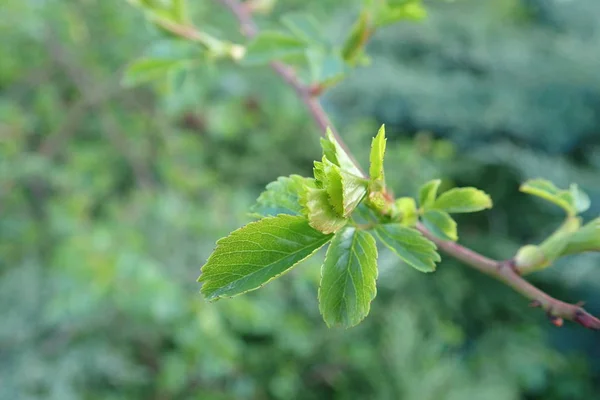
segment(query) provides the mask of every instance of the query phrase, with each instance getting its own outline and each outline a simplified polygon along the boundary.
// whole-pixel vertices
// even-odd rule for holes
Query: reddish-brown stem
[[[512,260],[504,261],[497,261],[488,258],[455,242],[442,240],[436,237],[420,223],[416,228],[425,236],[434,242],[442,251],[469,266],[506,284],[525,297],[532,300],[532,305],[543,309],[552,323],[558,326],[562,325],[562,318],[573,321],[587,328],[600,330],[600,320],[589,314],[578,304],[569,304],[553,298],[527,281],[517,273]],[[320,129],[320,135],[324,135],[327,129],[331,129],[336,139],[349,155],[353,157],[342,139],[333,127],[326,113],[316,97],[318,93],[300,81],[291,67],[281,62],[272,62],[271,67],[287,84],[291,86],[305,105]],[[237,0],[218,0],[224,5],[235,15],[245,36],[251,38],[258,34],[258,28],[253,19],[250,10]]]
[[[558,326],[562,325],[561,318],[571,320],[580,324],[587,328],[600,330],[600,320],[589,314],[578,304],[569,304],[553,298],[527,281],[517,273],[512,260],[502,261],[493,260],[486,257],[454,242],[440,239],[435,236],[419,223],[416,228],[425,236],[431,240],[443,251],[447,254],[480,271],[504,283],[532,301],[531,305],[545,310],[551,322]]]
[[[270,63],[271,68],[293,89],[301,100],[305,105],[319,129],[319,132],[322,137],[326,137],[326,131],[329,129],[338,142],[357,166],[360,170],[360,166],[349,149],[336,130],[311,87],[304,84],[300,81],[292,67],[280,62],[276,61]],[[258,34],[258,28],[252,17],[251,10],[242,3],[237,0],[218,0],[232,12],[238,21],[242,34],[248,38],[252,38]]]

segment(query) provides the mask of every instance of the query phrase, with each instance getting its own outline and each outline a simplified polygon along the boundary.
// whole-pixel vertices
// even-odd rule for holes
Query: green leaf
[[[419,203],[420,207],[425,209],[431,207],[435,201],[437,194],[438,189],[441,183],[441,179],[436,179],[428,182],[421,186],[419,190]]]
[[[324,158],[322,163],[325,179],[322,183],[329,196],[329,202],[338,215],[344,216],[344,190],[342,180],[341,169],[326,158]]]
[[[376,297],[377,261],[377,249],[375,240],[370,233],[348,226],[336,233],[329,247],[322,269],[322,274],[319,292],[319,308],[327,325],[332,326],[340,325],[347,328],[356,325],[369,314],[371,301]]]
[[[304,192],[301,198],[301,203],[304,208],[303,210],[308,219],[311,226],[323,233],[327,234],[335,232],[347,224],[347,219],[339,215],[335,210],[331,204],[326,189],[307,188]]]
[[[337,157],[337,152],[336,147],[335,140],[331,141],[329,137],[327,138],[321,138],[320,141],[323,152],[323,156],[327,159],[334,164],[339,166],[340,164]]]
[[[385,128],[383,124],[378,132],[377,136],[372,140],[371,150],[370,155],[370,167],[369,169],[370,179],[374,181],[384,181],[384,167],[383,163],[386,145]]]
[[[571,184],[569,190],[573,199],[573,204],[575,209],[577,213],[581,213],[587,211],[591,205],[591,201],[588,195],[584,191],[579,188],[577,184]]]
[[[478,189],[470,187],[464,188],[455,188],[445,192],[437,198],[431,208],[442,210],[451,213],[466,213],[479,211],[493,207],[492,206],[492,200],[486,193]]]
[[[397,213],[401,219],[401,223],[406,226],[414,226],[418,220],[418,216],[416,203],[414,198],[409,197],[403,197],[395,200],[395,213]]]
[[[363,178],[354,175],[341,169],[341,174],[343,193],[343,216],[348,217],[363,199],[367,192],[367,181]]]
[[[364,9],[357,20],[354,24],[342,48],[342,56],[349,64],[354,64],[361,54],[372,32],[371,25],[371,17],[370,12],[366,9]]]
[[[315,84],[319,85],[323,89],[331,87],[343,79],[347,72],[347,67],[341,57],[337,52],[331,51],[325,48],[313,47],[307,48],[306,55],[311,73],[311,81]]]
[[[335,138],[332,131],[328,128],[326,133],[327,137],[327,141],[333,144],[334,153],[331,154],[331,144],[323,144],[324,140],[322,142],[324,153],[329,160],[340,167],[341,169],[354,175],[358,177],[362,177],[362,173],[359,168],[355,164],[351,157],[348,155],[341,145]]]
[[[568,255],[591,251],[600,252],[600,218],[597,218],[582,227],[570,236],[568,243],[565,247],[561,255]]]
[[[380,27],[404,20],[422,20],[427,14],[425,9],[419,0],[412,0],[408,1],[403,1],[402,4],[395,5],[390,3],[390,5],[381,8],[377,15],[376,24],[379,28]]]
[[[378,236],[384,244],[394,252],[405,262],[416,269],[422,272],[433,272],[436,268],[435,262],[441,261],[441,256],[437,253],[435,244],[423,236],[417,230],[403,226],[400,224],[385,224],[377,226],[376,231]]]
[[[521,185],[520,190],[525,193],[533,195],[542,198],[559,206],[565,210],[568,216],[572,216],[577,214],[578,210],[586,210],[589,206],[589,197],[575,185],[571,186],[570,190],[563,190],[559,189],[550,181],[543,179],[533,179],[527,181]]]
[[[168,74],[181,69],[186,68],[192,64],[191,60],[173,59],[145,58],[141,58],[131,63],[127,68],[122,78],[121,82],[124,86],[131,87],[167,76]]]
[[[321,185],[328,193],[330,203],[338,214],[344,217],[348,217],[364,197],[367,191],[367,181],[363,178],[355,176],[343,170],[324,157],[322,162],[319,166],[320,171],[317,171],[320,177],[324,176],[325,180],[320,180]]]
[[[259,197],[255,205],[251,207],[251,212],[260,217],[273,216],[280,214],[297,215],[301,215],[303,208],[300,202],[300,198],[306,187],[315,187],[314,179],[302,177],[298,175],[292,175],[288,177],[280,177],[275,181],[268,184],[265,191]]]
[[[427,229],[436,236],[441,239],[445,240],[458,241],[457,224],[447,212],[436,210],[426,210],[422,216],[422,220]]]
[[[218,241],[217,246],[202,269],[198,280],[203,283],[201,291],[208,300],[216,300],[222,297],[232,297],[260,287],[288,270],[311,255],[331,239],[331,235],[325,235],[310,227],[307,220],[300,216],[280,215],[276,217],[268,217],[249,224],[233,232],[228,236]]]
[[[185,24],[188,20],[188,13],[187,0],[172,0],[172,13],[174,18],[177,22]]]
[[[325,172],[325,168],[324,164],[325,156],[324,156],[322,161],[314,161],[313,173],[315,181],[315,186],[320,189],[324,188],[324,185],[327,180],[327,177]]]
[[[245,56],[242,60],[242,64],[249,65],[259,65],[266,64],[275,60],[286,60],[292,57],[302,56],[307,46],[307,42],[302,39],[283,32],[273,31],[263,31],[248,45]]]
[[[326,39],[321,29],[317,20],[310,14],[302,12],[291,12],[282,17],[282,23],[292,32],[297,36],[304,38],[307,41],[315,43],[322,43],[326,41]]]

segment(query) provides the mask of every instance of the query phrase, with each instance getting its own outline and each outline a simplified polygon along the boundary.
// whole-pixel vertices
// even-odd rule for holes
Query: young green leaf
[[[431,208],[441,210],[450,213],[467,213],[479,211],[493,207],[492,206],[492,199],[484,192],[475,188],[467,187],[465,188],[454,188],[446,192],[445,192],[436,199]]]
[[[315,172],[318,182],[317,186],[326,190],[329,196],[329,201],[337,214],[347,218],[360,202],[366,193],[367,189],[367,184],[365,178],[357,177],[343,170],[324,157],[322,162],[315,164]]]
[[[292,175],[288,177],[280,177],[275,181],[268,184],[265,191],[259,197],[255,205],[251,207],[251,212],[259,217],[272,216],[280,214],[301,215],[303,207],[300,203],[300,198],[304,190],[308,187],[315,187],[314,179],[302,177],[298,175]]]
[[[403,226],[400,224],[385,224],[377,226],[376,232],[381,241],[405,262],[416,269],[422,272],[434,272],[436,267],[435,263],[441,261],[441,256],[437,253],[435,244],[423,236],[417,230]]]
[[[401,223],[406,226],[413,226],[417,223],[418,217],[417,208],[415,200],[411,197],[402,197],[395,201],[394,209],[394,213],[398,215],[401,219]]]
[[[391,4],[391,3],[387,6],[382,7],[380,11],[377,15],[376,23],[378,27],[387,25],[404,20],[422,20],[427,14],[425,9],[419,0],[410,0],[408,1],[402,1],[402,3],[397,5]]]
[[[342,169],[341,174],[343,193],[343,216],[348,217],[359,204],[367,193],[367,182],[365,179],[352,174]]]
[[[345,60],[352,65],[356,62],[357,58],[361,55],[366,44],[372,32],[371,23],[371,17],[370,12],[366,9],[364,9],[353,26],[342,48],[342,55]]]
[[[377,250],[375,239],[367,232],[359,230],[353,227],[347,226],[336,233],[329,247],[322,269],[322,274],[319,292],[319,308],[324,319],[328,326],[340,325],[347,328],[356,325],[368,315],[371,301],[376,297],[377,260]]]
[[[597,218],[582,227],[570,236],[568,243],[563,251],[561,255],[566,255],[592,251],[600,252],[600,218]]]
[[[242,64],[249,65],[259,65],[266,64],[275,60],[285,60],[291,57],[295,57],[302,56],[307,46],[307,42],[303,39],[284,32],[274,31],[263,31],[248,45],[245,56],[242,60]]]
[[[448,213],[443,211],[433,209],[431,210],[426,210],[422,216],[422,220],[427,229],[436,236],[441,239],[454,241],[458,240],[457,227],[456,223]]]
[[[333,233],[340,229],[347,224],[347,219],[337,213],[331,204],[328,193],[325,189],[307,188],[301,198],[304,213],[307,217],[311,226],[321,232],[326,234]]]
[[[309,47],[306,52],[306,57],[311,73],[311,82],[318,85],[323,89],[331,87],[340,81],[344,77],[348,70],[346,65],[340,54],[327,48],[317,47]]]
[[[172,13],[175,21],[184,24],[188,22],[188,13],[187,0],[172,0]]]
[[[170,73],[177,70],[186,68],[191,64],[191,60],[173,59],[147,58],[141,58],[131,63],[125,71],[121,81],[124,86],[131,87],[167,76]]]
[[[384,167],[383,163],[386,145],[385,128],[383,124],[378,132],[377,136],[373,138],[371,147],[370,158],[370,164],[369,173],[371,181],[384,181]]]
[[[419,203],[420,207],[424,209],[428,208],[432,206],[437,196],[437,192],[439,187],[441,183],[441,179],[436,179],[428,182],[421,186],[419,190]]]
[[[322,182],[322,186],[327,191],[329,198],[329,202],[336,212],[336,213],[344,217],[344,190],[342,180],[341,171],[339,167],[331,162],[327,158],[323,158],[322,165],[325,178]]]
[[[305,39],[306,41],[320,44],[326,41],[326,39],[319,25],[319,22],[310,14],[302,12],[294,12],[286,14],[282,18],[282,23],[292,32],[297,36]]]
[[[322,144],[325,156],[332,162],[337,165],[343,170],[352,174],[360,178],[363,175],[359,168],[357,167],[352,159],[346,152],[340,144],[335,138],[332,131],[328,128],[327,131],[327,141],[323,140]],[[334,151],[332,155],[332,146],[329,144],[324,144],[328,141],[333,145],[333,149]]]
[[[565,210],[569,216],[573,216],[577,214],[578,210],[583,210],[587,209],[589,200],[584,192],[580,191],[577,186],[572,186],[570,190],[563,190],[559,189],[550,181],[543,179],[533,179],[527,181],[521,185],[520,190],[525,193],[533,195],[542,198],[559,206]]]
[[[335,138],[332,142],[329,137],[327,138],[320,138],[320,142],[323,152],[323,156],[332,163],[338,166],[340,166],[337,156],[337,151],[335,142]]]
[[[311,255],[331,239],[331,235],[326,235],[310,227],[307,220],[300,216],[281,215],[274,217],[268,217],[249,224],[233,232],[228,236],[218,241],[217,246],[202,269],[198,281],[202,283],[201,291],[208,300],[216,300],[222,297],[232,297],[260,287],[288,270]]]
[[[591,204],[591,201],[588,195],[582,190],[581,190],[577,184],[571,184],[569,190],[573,199],[573,204],[575,209],[577,213],[582,213],[588,210]]]
[[[314,161],[313,172],[315,182],[315,186],[320,189],[324,188],[325,184],[327,181],[327,177],[325,171],[325,167],[324,163],[325,159],[325,155],[322,161]]]

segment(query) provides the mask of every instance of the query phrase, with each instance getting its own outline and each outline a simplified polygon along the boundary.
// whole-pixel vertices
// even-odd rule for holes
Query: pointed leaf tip
[[[382,125],[377,134],[372,141],[370,157],[370,165],[369,174],[372,181],[384,181],[384,158],[386,146],[385,127],[386,126]]]

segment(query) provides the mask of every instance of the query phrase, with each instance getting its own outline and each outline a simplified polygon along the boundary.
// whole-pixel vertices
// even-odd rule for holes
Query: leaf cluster
[[[378,241],[394,253],[406,264],[422,272],[433,272],[441,258],[434,243],[422,235],[415,227],[419,219],[437,235],[446,240],[457,240],[456,224],[449,214],[480,211],[492,206],[489,196],[476,188],[457,188],[438,195],[439,180],[429,182],[420,189],[418,209],[414,198],[401,198],[395,201],[385,183],[384,159],[386,144],[385,130],[383,125],[371,143],[369,177],[366,177],[330,131],[321,141],[323,159],[314,162],[313,177],[288,176],[282,177],[268,185],[251,210],[252,215],[260,219],[237,230],[217,242],[217,247],[202,269],[199,280],[202,284],[202,292],[209,301],[234,296],[258,288],[286,272],[313,254],[324,245],[329,245],[321,270],[321,281],[319,291],[319,308],[327,325],[349,327],[358,324],[369,312],[370,304],[376,295]]]

